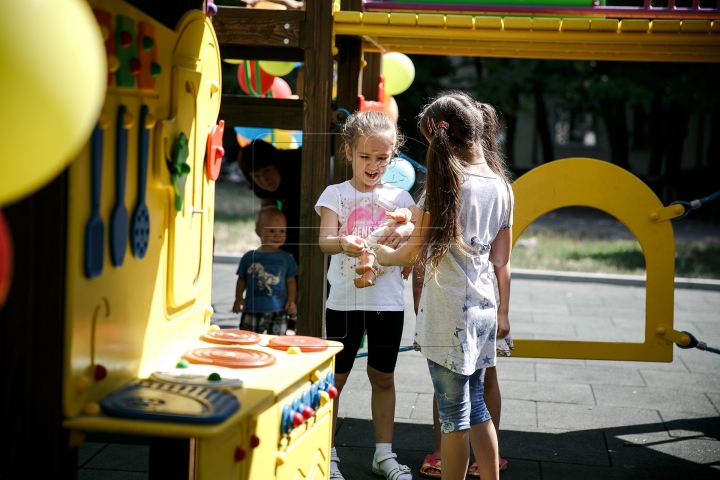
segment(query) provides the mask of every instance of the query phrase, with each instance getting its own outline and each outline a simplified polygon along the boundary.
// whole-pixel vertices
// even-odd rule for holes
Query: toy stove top
[[[210,330],[189,350],[185,352],[175,367],[153,372],[148,380],[139,380],[109,395],[100,402],[103,410],[107,415],[143,419],[197,423],[220,423],[240,408],[237,398],[229,389],[243,387],[275,390],[284,388],[281,383],[291,380],[304,367],[318,362],[312,352],[322,352],[328,349],[328,343],[320,338],[297,336],[277,337],[260,335],[242,330]],[[272,375],[266,369],[273,368]]]

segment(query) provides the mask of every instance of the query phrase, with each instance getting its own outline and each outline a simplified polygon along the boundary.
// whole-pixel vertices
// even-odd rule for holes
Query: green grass
[[[553,229],[531,225],[523,232],[512,254],[512,265],[516,268],[600,273],[645,275],[645,259],[639,244],[636,240],[610,239],[598,232],[581,229]],[[259,201],[247,187],[229,183],[216,183],[215,252],[244,253],[261,245],[254,231],[254,216],[259,208]],[[676,277],[720,279],[720,242],[712,243],[695,242],[691,243],[676,243]]]
[[[645,275],[645,259],[640,245],[636,240],[614,239],[607,239],[597,234],[581,230],[569,231],[532,227],[531,225],[520,237],[512,254],[512,265],[517,268],[619,274]],[[720,278],[720,243],[697,243],[676,243],[676,276],[694,278]]]
[[[230,183],[216,183],[215,213],[215,226],[214,230],[215,240],[215,252],[230,253],[236,253],[240,254],[260,246],[260,240],[255,233],[254,216],[259,209],[259,201],[250,190],[245,187]]]

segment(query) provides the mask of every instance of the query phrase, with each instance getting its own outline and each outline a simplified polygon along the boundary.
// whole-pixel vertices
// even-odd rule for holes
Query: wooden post
[[[380,53],[371,53],[365,52],[364,59],[368,64],[362,70],[362,93],[367,101],[384,101],[378,98],[378,89],[379,77],[381,73],[381,63],[382,61]]]
[[[337,38],[338,58],[337,107],[347,109],[351,114],[357,110],[358,102],[358,95],[360,91],[362,80],[361,76],[362,46],[360,39],[344,36]],[[335,134],[335,158],[333,172],[333,183],[337,184],[349,179],[351,175],[351,170],[343,152],[339,150],[340,142]]]
[[[319,248],[317,242],[320,218],[314,211],[315,203],[329,182],[331,147],[329,131],[331,120],[331,100],[333,65],[331,46],[333,0],[306,1],[306,24],[300,41],[305,53],[305,76],[303,86],[303,140],[301,176],[300,251],[298,304],[298,332],[304,335],[322,336],[325,274],[324,255]]]

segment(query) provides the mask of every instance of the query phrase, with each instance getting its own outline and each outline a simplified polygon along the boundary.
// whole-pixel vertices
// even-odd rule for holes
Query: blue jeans
[[[484,369],[479,369],[469,376],[456,373],[428,359],[427,361],[437,400],[442,434],[469,429],[471,426],[488,421],[491,417],[486,407],[483,396],[484,389],[482,376]]]

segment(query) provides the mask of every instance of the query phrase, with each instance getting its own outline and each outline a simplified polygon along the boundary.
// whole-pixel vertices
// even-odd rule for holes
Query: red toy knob
[[[100,365],[96,365],[95,368],[94,372],[94,376],[95,380],[103,380],[107,375],[107,370],[104,366]]]
[[[122,31],[120,36],[120,40],[121,46],[126,48],[132,45],[132,36],[130,32],[126,31]]]
[[[333,399],[337,397],[338,393],[337,388],[334,386],[332,385],[328,387],[327,391],[330,398]]]
[[[302,415],[305,420],[309,419],[314,415],[314,411],[311,407],[307,406],[305,406],[302,411]]]
[[[130,72],[135,75],[139,74],[141,69],[141,62],[136,58],[134,58],[130,60]]]
[[[260,443],[260,439],[254,434],[252,434],[250,438],[250,447],[254,449],[254,448],[258,447]]]
[[[246,455],[246,453],[245,449],[240,446],[237,446],[235,450],[235,462],[239,462],[245,459]]]
[[[303,424],[305,420],[305,419],[302,414],[298,413],[299,412],[294,412],[293,417],[293,426],[296,428]]]

